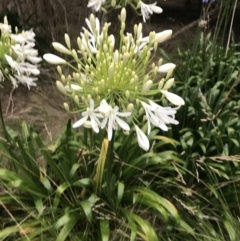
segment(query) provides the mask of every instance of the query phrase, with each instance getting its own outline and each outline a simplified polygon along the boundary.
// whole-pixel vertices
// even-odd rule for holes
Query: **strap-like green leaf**
[[[108,241],[109,239],[110,234],[109,225],[109,221],[107,220],[100,220],[100,225],[101,237],[101,241]]]

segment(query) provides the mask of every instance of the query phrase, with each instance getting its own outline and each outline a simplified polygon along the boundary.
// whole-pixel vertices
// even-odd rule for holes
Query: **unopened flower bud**
[[[61,80],[64,85],[66,83],[66,79],[65,75],[62,74],[61,76]]]
[[[124,8],[122,8],[120,17],[121,21],[121,22],[125,22],[126,20],[126,9]]]
[[[126,98],[129,99],[130,95],[130,93],[127,89],[126,94]]]
[[[80,101],[79,103],[79,98],[76,94],[74,97],[74,100],[77,105],[79,105]]]
[[[143,24],[139,23],[137,29],[137,38],[138,40],[141,36],[142,32],[142,25]]]
[[[134,106],[131,102],[129,105],[128,103],[127,110],[128,112],[132,112],[134,110]]]
[[[56,81],[56,85],[58,90],[63,94],[66,95],[67,94],[65,88],[61,82],[60,81]]]
[[[77,37],[77,44],[79,49],[81,49],[81,45],[82,45],[80,37]]]
[[[78,60],[78,58],[77,53],[75,49],[72,49],[72,53],[71,51],[73,57],[77,62]]]
[[[114,66],[115,65],[111,64],[108,71],[108,75],[110,79],[111,79],[114,73]]]
[[[152,80],[148,80],[143,86],[142,92],[146,92],[149,91],[152,86],[153,82]]]
[[[66,64],[67,62],[63,59],[55,55],[51,54],[44,54],[43,57],[45,61],[51,64],[55,64],[57,65],[62,64]]]
[[[155,37],[155,41],[158,43],[161,43],[167,40],[171,37],[172,33],[172,30],[164,30],[164,31],[157,33]]]
[[[164,82],[164,78],[162,78],[159,83],[158,85],[158,89],[159,91],[162,90]]]
[[[165,84],[163,88],[163,90],[169,90],[167,89],[171,88],[174,83],[174,78],[172,78],[168,79],[168,80]]]
[[[52,44],[55,50],[57,50],[59,52],[69,55],[71,54],[70,50],[66,48],[66,47],[61,44],[57,42],[53,42]]]
[[[92,98],[90,94],[88,94],[87,97],[88,100],[90,101]]]
[[[65,33],[64,37],[65,39],[66,44],[69,49],[71,49],[71,45],[69,35]]]
[[[67,112],[71,112],[70,111],[68,103],[64,102],[63,107],[64,105],[64,107]]]
[[[57,69],[57,70],[60,76],[62,75],[62,70],[60,66],[58,64]]]
[[[142,115],[144,112],[144,108],[142,106],[139,110],[139,115]]]

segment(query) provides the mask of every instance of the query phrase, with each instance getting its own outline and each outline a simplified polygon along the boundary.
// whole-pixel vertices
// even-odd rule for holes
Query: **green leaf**
[[[82,201],[78,203],[81,205],[81,206],[83,210],[88,221],[90,222],[92,217],[92,207],[89,201]]]
[[[33,134],[32,135],[36,142],[38,146],[39,147],[41,152],[45,159],[47,164],[50,166],[51,170],[55,173],[56,177],[60,179],[62,183],[65,182],[65,178],[63,174],[60,170],[55,160],[53,160],[53,159],[50,152],[49,151],[44,145],[41,139],[37,133],[33,132]]]
[[[110,232],[109,225],[109,221],[107,220],[100,220],[100,224],[101,238],[102,241],[107,241],[109,240]]]
[[[179,219],[178,212],[174,205],[171,202],[164,198],[159,195],[153,191],[149,189],[141,187],[134,187],[129,190],[139,193],[138,194],[138,202],[139,202],[153,208],[153,210],[157,211],[161,214],[167,219],[169,219],[168,218],[163,209],[162,208],[162,207],[171,214],[171,216],[175,218],[175,219]]]
[[[118,194],[117,195],[118,199],[118,203],[120,203],[122,199],[124,192],[124,186],[125,188],[124,183],[120,182],[118,182]]]
[[[138,230],[138,235],[143,239],[146,241],[158,241],[158,238],[153,228],[150,224],[150,223],[144,220],[139,216],[135,214],[132,213],[131,216],[134,220],[139,226],[142,232],[139,232]]]
[[[41,198],[36,199],[34,200],[35,206],[39,214],[40,215],[41,215],[44,209],[43,203]]]
[[[53,208],[56,209],[59,203],[61,196],[64,192],[69,186],[69,183],[65,183],[67,182],[64,183],[59,186],[58,187],[56,191],[53,203]]]
[[[63,220],[64,222],[65,220],[65,223],[63,227],[58,235],[56,239],[56,241],[65,241],[68,236],[71,232],[74,227],[79,219],[79,215],[75,214],[77,215],[71,215],[65,218],[67,219]],[[80,237],[79,238],[80,240]]]

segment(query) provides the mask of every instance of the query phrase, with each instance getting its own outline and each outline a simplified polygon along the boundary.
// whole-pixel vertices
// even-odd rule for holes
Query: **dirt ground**
[[[3,85],[4,89],[0,87],[0,94],[2,105],[4,112],[4,117],[6,124],[18,131],[23,120],[35,128],[35,130],[43,136],[46,141],[50,141],[56,138],[61,131],[61,129],[67,122],[70,117],[63,108],[64,97],[56,90],[55,83],[57,77],[54,72],[43,68],[42,73],[37,83],[37,87],[30,90],[22,86],[14,91],[13,96],[14,105],[11,111],[11,107],[6,115],[6,110],[9,103],[9,94],[11,90],[11,84],[6,81]],[[175,1],[176,5],[169,4],[163,0],[159,0],[159,4],[163,9],[164,11],[161,15],[153,16],[149,22],[143,25],[144,33],[155,30],[157,32],[168,29],[172,29],[174,33],[179,33],[179,35],[175,38],[162,46],[166,51],[172,53],[176,52],[179,45],[184,46],[189,46],[196,30],[197,22],[199,18],[199,9],[197,5],[184,6],[184,0],[179,1]],[[74,41],[81,28],[79,21],[72,25],[68,25],[69,35]],[[141,21],[141,17],[134,17],[129,20],[130,24]],[[45,46],[50,46],[50,43],[45,43]],[[56,36],[60,39],[64,36]],[[47,48],[41,50],[43,53]],[[186,28],[183,32],[180,31]]]

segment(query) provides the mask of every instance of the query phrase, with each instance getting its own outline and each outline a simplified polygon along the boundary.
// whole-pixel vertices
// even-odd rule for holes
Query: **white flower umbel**
[[[104,98],[101,103],[99,107],[99,111],[104,117],[104,118],[101,124],[101,128],[104,129],[107,125],[108,139],[111,140],[111,138],[112,140],[113,130],[117,130],[119,125],[124,131],[129,131],[130,129],[129,125],[119,117],[124,117],[126,118],[130,116],[131,114],[131,112],[119,112],[119,108],[118,106],[114,106],[114,108],[113,108],[109,105],[108,104]]]
[[[96,12],[100,10],[102,5],[105,1],[106,0],[89,0],[87,7],[92,8],[95,12],[96,10]]]
[[[98,112],[98,109],[94,109],[94,102],[91,98],[90,102],[90,106],[89,106],[86,111],[82,112],[82,118],[73,124],[73,128],[76,128],[81,126],[85,124],[88,120],[90,117],[90,122],[91,126],[94,131],[94,132],[98,133],[99,132],[99,128],[100,124],[99,118],[103,118],[103,115]]]
[[[155,13],[159,14],[162,13],[163,9],[155,5],[157,5],[157,2],[150,4],[146,4],[141,1],[138,4],[138,9],[139,7],[141,8],[141,12],[143,19],[143,20],[145,23],[147,19],[149,19],[152,14]]]
[[[8,25],[7,19],[5,16],[4,21],[5,22],[0,24],[0,28],[1,32],[0,39],[1,44],[0,47],[1,48],[0,55],[1,62],[0,69],[3,74],[5,79],[11,80],[14,88],[16,88],[19,83],[26,85],[30,89],[31,86],[36,86],[37,75],[41,74],[40,73],[38,64],[42,61],[42,58],[38,56],[38,50],[34,49],[35,43],[35,34],[33,30],[25,31],[20,32],[22,33],[12,34],[11,31],[11,26]]]
[[[165,107],[158,105],[152,100],[156,99],[160,100],[159,94],[167,97],[165,91],[172,86],[174,80],[169,79],[168,75],[171,74],[175,66],[174,64],[164,66],[161,59],[158,61],[153,61],[154,57],[157,52],[158,43],[165,40],[171,36],[172,30],[167,30],[159,33],[151,32],[146,37],[142,38],[142,24],[135,25],[133,33],[129,33],[125,34],[125,28],[126,10],[122,9],[120,16],[121,25],[118,38],[118,45],[116,46],[114,37],[108,33],[109,23],[105,23],[101,30],[99,20],[93,14],[86,21],[87,26],[77,39],[78,49],[70,49],[70,40],[66,41],[66,47],[54,44],[61,53],[65,52],[69,58],[69,52],[73,59],[73,65],[61,58],[48,54],[44,55],[44,59],[53,64],[58,64],[65,63],[73,70],[65,76],[60,66],[57,67],[59,75],[57,85],[60,92],[72,98],[78,111],[82,113],[82,118],[74,124],[74,127],[81,126],[91,127],[96,133],[100,128],[107,131],[108,140],[113,140],[113,132],[118,130],[129,131],[135,126],[138,142],[141,148],[145,150],[149,149],[149,142],[146,136],[141,130],[141,126],[146,124],[139,121],[145,114],[148,125],[148,135],[151,131],[151,126],[167,131],[169,125],[179,123],[174,119],[178,108]],[[95,110],[93,104],[88,105],[90,98],[97,108]],[[69,112],[69,107],[66,108]],[[159,77],[161,80],[159,84]]]

